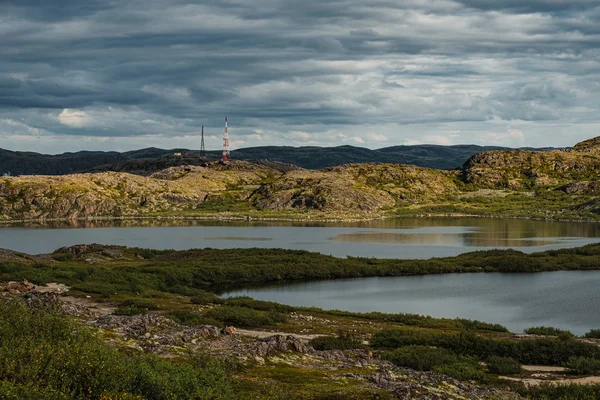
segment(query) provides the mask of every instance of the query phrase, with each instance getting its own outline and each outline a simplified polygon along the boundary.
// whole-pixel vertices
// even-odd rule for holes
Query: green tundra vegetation
[[[454,257],[437,258],[426,260],[408,260],[349,257],[344,259],[306,251],[274,249],[237,249],[233,250],[203,249],[180,251],[127,248],[116,246],[89,247],[89,253],[82,253],[74,256],[63,249],[51,254],[52,260],[22,258],[18,255],[7,261],[0,263],[0,281],[27,279],[37,284],[59,282],[72,286],[73,290],[99,298],[122,301],[127,293],[135,293],[150,298],[156,291],[195,297],[196,301],[202,301],[199,296],[207,296],[206,292],[215,292],[227,288],[237,288],[254,285],[323,279],[396,276],[470,272],[535,272],[565,270],[596,270],[600,268],[600,244],[592,244],[579,248],[554,250],[529,254],[513,250],[495,250],[471,252]],[[115,252],[120,254],[117,258],[112,257]],[[88,257],[92,262],[84,261]]]
[[[542,326],[538,327],[533,327],[525,329],[524,333],[533,335],[552,336],[562,336],[571,337],[574,335],[569,331],[563,330],[552,327]]]
[[[133,400],[194,399],[227,400],[240,398],[234,390],[228,367],[212,359],[194,357],[173,361],[146,354],[128,355],[103,342],[91,329],[83,326],[53,310],[33,310],[20,301],[0,302],[0,398],[20,400],[65,400],[74,399]]]
[[[87,296],[117,305],[116,314],[129,315],[157,311],[186,326],[208,325],[271,329],[299,333],[299,326],[291,316],[298,313],[328,322],[311,326],[312,333],[324,334],[309,343],[319,350],[367,350],[399,366],[441,373],[458,379],[505,387],[508,383],[498,380],[497,375],[520,375],[522,364],[563,365],[575,376],[600,373],[600,347],[551,327],[537,327],[527,330],[535,337],[517,338],[500,325],[462,319],[435,318],[409,314],[360,313],[291,306],[244,297],[220,298],[217,293],[226,288],[305,280],[376,276],[393,276],[455,272],[531,272],[561,270],[591,270],[600,268],[600,244],[528,254],[512,250],[479,251],[458,256],[427,260],[391,260],[350,257],[342,259],[304,251],[261,249],[164,251],[110,246],[91,245],[60,249],[50,255],[34,256],[17,253],[4,253],[0,265],[0,282],[27,279],[36,284],[55,282],[71,285],[70,295]],[[279,365],[273,369],[226,364],[206,357],[189,356],[169,360],[128,350],[118,350],[104,343],[93,331],[52,310],[33,310],[19,301],[0,302],[0,398],[17,399],[25,392],[37,399],[174,399],[182,398],[235,399],[243,393],[251,398],[278,398],[263,393],[264,388],[248,379],[256,376],[278,383],[278,389],[289,398],[312,398],[308,394],[304,397],[292,397],[298,390],[319,391],[330,381],[326,373],[315,372],[308,376],[306,371],[289,365]],[[600,393],[600,386],[552,386],[528,387],[511,383],[514,390],[531,399],[590,399]],[[591,330],[587,337],[598,337],[598,330]]]

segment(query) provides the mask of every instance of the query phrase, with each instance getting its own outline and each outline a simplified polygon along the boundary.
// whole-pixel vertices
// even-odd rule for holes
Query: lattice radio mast
[[[226,115],[225,120],[225,126],[223,140],[223,145],[222,162],[226,162],[230,160],[229,138],[228,133],[228,118]]]
[[[201,157],[205,157],[206,155],[205,149],[204,132],[204,126],[202,126],[201,140],[201,144],[200,155]]]

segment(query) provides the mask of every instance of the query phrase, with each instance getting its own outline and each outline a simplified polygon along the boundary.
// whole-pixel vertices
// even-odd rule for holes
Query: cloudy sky
[[[61,0],[0,0],[0,148],[51,153],[80,150],[126,150],[151,146],[199,148],[200,126],[206,125],[207,149],[220,148],[224,115],[229,115],[233,148],[266,145],[357,145],[371,148],[420,143],[452,144],[469,143],[514,146],[568,146],[600,133],[600,0]]]

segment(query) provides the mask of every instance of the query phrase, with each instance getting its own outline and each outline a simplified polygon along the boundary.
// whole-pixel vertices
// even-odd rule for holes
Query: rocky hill
[[[480,187],[517,189],[532,188],[543,186],[554,186],[598,179],[598,174],[600,170],[600,139],[596,138],[578,144],[571,149],[539,152],[519,150],[501,151],[494,151],[477,154],[469,159],[464,165],[464,177],[466,181]]]
[[[262,186],[253,197],[254,204],[258,209],[279,210],[291,209],[346,210],[375,211],[394,207],[397,202],[420,202],[439,195],[445,195],[458,192],[455,180],[456,173],[403,165],[385,164],[351,164],[318,171],[295,171],[282,176],[274,182]]]
[[[208,164],[204,167],[192,166],[183,166],[169,168],[147,177],[125,173],[110,172],[93,174],[77,174],[61,176],[29,176],[0,178],[0,217],[7,219],[39,219],[60,218],[73,219],[106,216],[148,215],[155,213],[175,212],[179,213],[200,208],[204,204],[214,198],[227,197],[243,201],[266,180],[281,175],[280,171],[269,167],[239,161],[225,166],[215,163]]]
[[[0,219],[81,219],[101,217],[154,216],[213,216],[228,212],[230,216],[309,218],[370,218],[385,215],[415,215],[432,214],[513,216],[518,217],[596,219],[600,217],[600,139],[596,138],[579,144],[570,149],[540,152],[523,150],[491,151],[475,155],[468,160],[462,169],[439,170],[401,164],[348,164],[315,171],[271,161],[253,162],[235,161],[225,164],[200,160],[196,156],[176,157],[187,161],[199,160],[198,165],[168,166],[170,158],[165,158],[166,163],[148,163],[142,159],[130,164],[142,163],[145,175],[122,172],[104,172],[55,176],[0,177]]]

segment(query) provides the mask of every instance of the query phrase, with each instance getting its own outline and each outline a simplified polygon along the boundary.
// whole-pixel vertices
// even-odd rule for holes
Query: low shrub
[[[516,360],[510,357],[490,356],[487,361],[488,371],[495,374],[504,375],[514,375],[522,373],[522,365]]]
[[[222,302],[222,299],[215,294],[210,292],[202,291],[200,291],[200,292],[190,298],[190,301],[194,304],[200,305],[211,304],[217,304]]]
[[[476,363],[470,362],[455,362],[457,363],[439,365],[434,367],[432,371],[452,377],[456,379],[465,381],[466,380],[485,381],[486,377],[484,372],[480,366]]]
[[[600,399],[600,384],[588,385],[575,384],[563,385],[549,384],[533,385],[529,386],[521,385],[517,386],[517,391],[525,398],[533,400],[581,400]]]
[[[125,399],[129,400],[198,399],[228,400],[238,398],[227,370],[218,361],[205,359],[168,360],[153,355],[137,356],[128,356],[100,340],[91,328],[83,326],[54,310],[48,309],[37,311],[30,309],[23,301],[0,302],[0,399],[34,400]]]
[[[574,336],[570,331],[562,330],[557,328],[544,326],[537,327],[531,327],[524,330],[524,333],[532,335],[551,336],[573,337]]]
[[[206,317],[205,315],[202,315],[185,310],[175,310],[169,312],[166,316],[183,325],[190,326],[210,325],[215,326],[219,326],[223,324],[222,321],[218,321],[214,319]]]
[[[592,329],[584,335],[587,338],[596,338],[600,339],[600,329]]]
[[[265,301],[253,299],[254,298],[243,296],[238,297],[232,297],[224,300],[223,302],[225,305],[238,307],[244,307],[263,311],[281,313],[288,313],[294,311],[294,307],[274,302]]]
[[[115,315],[124,315],[129,316],[141,314],[144,314],[151,310],[157,310],[160,308],[157,303],[150,299],[142,298],[130,298],[125,300],[118,304],[118,308],[114,312]]]
[[[365,348],[362,342],[363,341],[358,338],[343,333],[338,336],[320,336],[313,339],[309,341],[310,345],[317,350],[345,350]]]
[[[600,373],[600,360],[586,357],[572,357],[564,364],[569,370],[571,372],[580,375],[592,375]]]
[[[73,258],[72,254],[68,253],[54,253],[50,256],[56,261],[61,262],[73,260]]]
[[[407,346],[395,350],[384,355],[385,358],[397,365],[406,367],[421,371],[434,371],[454,378],[460,380],[472,380],[485,381],[486,377],[481,365],[476,358],[457,355],[451,351],[441,348],[425,346]]]
[[[593,344],[582,342],[572,338],[554,338],[546,337],[518,340],[484,337],[469,332],[453,333],[436,332],[406,328],[399,329],[384,329],[374,334],[371,343],[374,347],[383,348],[397,348],[410,345],[417,345],[442,347],[454,351],[457,355],[474,356],[485,359],[491,356],[510,357],[522,363],[527,364],[556,365],[567,362],[570,357],[587,357],[600,360],[600,348]]]
[[[205,316],[211,319],[222,322],[225,325],[230,325],[238,327],[244,327],[253,328],[273,325],[277,323],[285,322],[287,318],[284,314],[273,312],[269,312],[251,309],[243,307],[225,306],[220,306],[212,309],[205,313]]]
[[[430,371],[435,367],[441,365],[458,362],[457,356],[452,352],[446,349],[434,347],[413,345],[399,348],[384,355],[384,358],[396,365],[411,368],[420,371]]]

